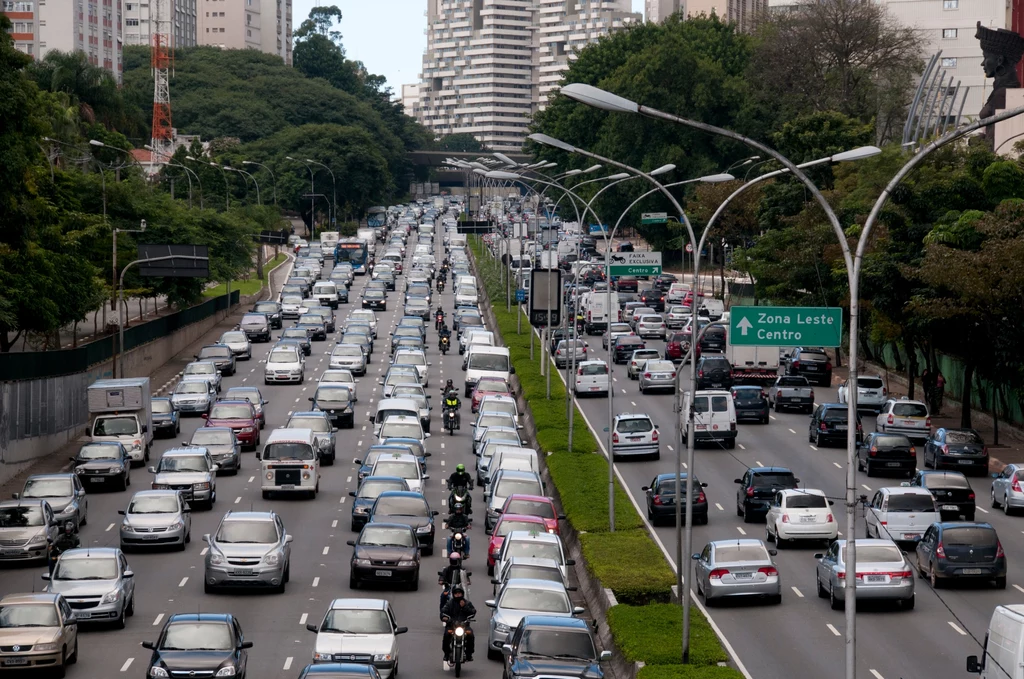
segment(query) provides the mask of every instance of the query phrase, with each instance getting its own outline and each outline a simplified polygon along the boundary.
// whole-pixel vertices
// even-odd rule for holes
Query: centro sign
[[[730,342],[735,345],[760,346],[808,346],[835,347],[841,345],[842,329],[842,312],[841,308],[821,307],[732,307],[730,321]]]

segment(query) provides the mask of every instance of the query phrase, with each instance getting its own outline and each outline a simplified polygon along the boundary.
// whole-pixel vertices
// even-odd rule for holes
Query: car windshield
[[[305,443],[297,442],[275,442],[266,445],[262,454],[261,460],[281,460],[286,459],[307,460],[311,460],[315,458],[314,452],[311,446]]]
[[[134,416],[106,417],[97,419],[93,428],[93,436],[109,436],[132,435],[138,433],[138,423]]]
[[[483,429],[488,427],[497,426],[515,427],[516,424],[513,418],[503,413],[489,412],[481,415],[477,421],[477,427]]]
[[[333,387],[327,388],[321,387],[316,391],[315,398],[317,401],[338,402],[346,402],[350,400],[350,392],[347,388]]]
[[[188,623],[175,623],[168,626],[158,648],[162,650],[194,650],[231,651],[235,646],[230,629],[227,623],[219,622],[190,622]]]
[[[561,572],[556,568],[527,565],[513,565],[508,568],[505,577],[505,581],[509,581],[513,579],[535,579],[563,583]]]
[[[292,428],[309,429],[318,433],[329,433],[332,429],[331,423],[324,417],[293,417],[288,420],[285,428]]]
[[[856,556],[858,565],[866,563],[902,563],[903,559],[899,548],[894,545],[864,545],[857,543]],[[846,564],[846,547],[842,547],[842,561]]]
[[[887,511],[892,512],[935,512],[934,500],[932,496],[921,493],[903,493],[889,495],[887,503]]]
[[[607,364],[602,363],[589,363],[580,367],[582,374],[586,376],[599,375],[604,375],[608,374]]]
[[[923,418],[929,416],[926,405],[915,403],[902,403],[898,402],[893,405],[892,412],[894,416],[901,417],[906,417]]]
[[[298,295],[287,295],[282,298],[282,304],[297,305],[301,305],[303,301],[302,297]]]
[[[382,493],[386,491],[403,490],[407,490],[406,484],[395,481],[380,481],[367,479],[361,484],[357,493],[357,497],[367,499],[375,499]]]
[[[811,509],[826,508],[829,506],[826,498],[820,495],[809,493],[797,493],[787,496],[785,503],[787,508]]]
[[[227,347],[206,347],[200,350],[199,358],[226,358],[231,356],[231,350]]]
[[[654,360],[646,362],[645,369],[646,371],[657,372],[675,372],[675,365],[670,361]]]
[[[351,345],[347,346],[337,346],[331,354],[338,356],[362,356],[362,349],[358,346]]]
[[[532,479],[524,479],[503,477],[493,491],[493,494],[498,497],[507,497],[514,494],[541,495],[543,494],[539,481]]]
[[[168,414],[174,411],[171,403],[169,400],[161,399],[152,399],[152,410],[154,414]]]
[[[792,488],[796,485],[794,476],[790,473],[768,472],[755,473],[752,477],[752,485],[756,488],[768,488],[775,487]]]
[[[946,442],[954,444],[966,444],[983,445],[983,442],[979,435],[973,432],[959,431],[946,431]]]
[[[60,623],[55,606],[49,603],[0,606],[0,629],[8,628],[39,627],[59,627]]]
[[[112,580],[118,578],[118,567],[116,558],[61,558],[58,562],[53,575],[53,580]]]
[[[323,320],[319,314],[312,313],[308,313],[300,316],[297,322],[300,324],[310,324],[317,325],[323,322]]]
[[[22,496],[26,498],[48,498],[67,497],[74,494],[71,478],[34,478],[30,477],[26,482]]]
[[[622,433],[642,433],[652,431],[654,427],[650,419],[646,418],[629,418],[619,420],[616,426],[616,431]]]
[[[507,558],[518,557],[539,558],[552,559],[558,563],[562,563],[562,556],[558,544],[546,541],[530,540],[514,540],[508,546],[505,556]]]
[[[942,473],[938,474],[926,474],[923,476],[924,486],[930,489],[944,488],[967,489],[971,487],[966,477],[956,473]]]
[[[347,634],[392,634],[394,630],[391,625],[386,612],[382,610],[333,609],[328,612],[323,623],[320,628],[320,632]]]
[[[118,445],[86,445],[81,448],[78,454],[78,459],[112,459],[121,457],[121,453]]]
[[[259,302],[254,305],[254,311],[258,312],[267,313],[276,313],[278,310],[277,304],[273,302]]]
[[[715,563],[721,563],[752,562],[765,561],[769,561],[769,556],[766,550],[762,545],[736,543],[738,544],[720,544],[715,547]]]
[[[363,297],[367,299],[383,299],[385,296],[385,291],[378,289],[368,289],[364,290]]]
[[[284,330],[282,333],[282,338],[293,339],[299,339],[305,341],[309,339],[309,334],[304,328],[290,328]]]
[[[0,528],[21,528],[31,526],[40,526],[44,525],[44,517],[43,512],[40,506],[29,506],[7,507],[0,508]]]
[[[500,608],[518,610],[547,613],[570,613],[568,598],[561,592],[546,590],[522,588],[506,588],[498,604]]]
[[[262,314],[245,314],[241,320],[241,325],[260,325],[266,323],[266,317]]]
[[[230,388],[225,395],[230,399],[246,400],[255,405],[260,405],[260,395],[257,390],[249,388],[239,388]]]
[[[660,358],[660,352],[656,350],[648,350],[638,350],[633,352],[632,360],[636,362],[640,362],[647,359],[653,359]]]
[[[210,445],[230,445],[234,443],[234,432],[222,429],[213,429],[201,428],[196,430],[190,440],[190,444],[199,446]]]
[[[823,418],[824,421],[835,424],[838,423],[848,423],[848,410],[844,407],[842,408],[830,408],[825,411]]]
[[[205,457],[200,455],[175,455],[165,456],[160,461],[158,471],[163,472],[208,472],[209,468]]]
[[[422,387],[415,385],[400,385],[395,387],[395,388],[391,395],[395,398],[403,397],[404,398],[421,399],[425,400],[426,396],[423,391]]]
[[[174,393],[181,394],[208,394],[210,389],[208,383],[204,382],[181,382],[176,387]]]
[[[278,542],[278,535],[275,523],[271,521],[249,521],[231,520],[222,523],[215,538],[216,542],[239,544],[272,544]]]
[[[176,513],[180,510],[178,499],[172,496],[138,496],[132,499],[126,514],[153,514]]]
[[[297,354],[293,351],[285,350],[273,350],[268,357],[268,363],[280,363],[285,364],[298,363],[299,361]]]
[[[210,419],[252,419],[252,411],[251,406],[231,405],[217,405],[216,403],[213,407],[209,416]]]
[[[574,659],[594,660],[597,656],[593,641],[589,632],[582,630],[566,630],[545,629],[541,630],[525,630],[518,646],[518,653],[546,657]]]
[[[882,389],[884,385],[883,381],[877,377],[858,377],[857,383],[859,388],[868,389]]]
[[[245,334],[241,332],[227,332],[222,335],[221,340],[224,343],[243,343],[247,341]]]
[[[375,475],[388,476],[393,476],[406,479],[419,479],[418,469],[419,470],[418,464],[411,462],[378,460],[374,470]]]
[[[783,377],[779,379],[777,386],[784,387],[797,387],[808,386],[807,378],[799,377]]]
[[[956,526],[947,528],[942,531],[942,543],[947,546],[995,547],[997,543],[996,531],[990,528],[979,526]],[[858,559],[862,558],[858,549]]]
[[[394,528],[377,526],[370,524],[364,528],[363,532],[358,542],[362,545],[406,547],[415,547],[417,543],[416,537],[412,534],[410,530],[405,528]]]
[[[389,371],[385,384],[388,385],[419,383],[419,379],[414,368],[410,367],[408,372],[401,372]]]
[[[514,418],[517,416],[517,407],[514,401],[498,401],[493,399],[489,399],[482,402],[480,409],[483,412],[487,412],[500,413],[505,416],[503,420],[505,424],[500,426],[516,426]]]
[[[501,519],[491,535],[503,537],[512,531],[516,530],[521,531],[540,530],[544,528],[536,522],[522,520],[508,519]]]
[[[756,387],[751,388],[749,387],[738,387],[733,390],[735,400],[742,402],[757,401],[762,401],[762,392],[760,388]],[[706,399],[698,399],[705,403],[706,403]]]
[[[186,368],[184,374],[202,374],[200,375],[216,374],[217,371],[216,366],[211,363],[209,364],[189,364]]]
[[[478,392],[509,393],[509,388],[507,384],[504,380],[497,378],[482,378],[477,384],[476,388]]]
[[[553,507],[550,503],[538,501],[516,499],[509,502],[505,510],[506,514],[516,514],[534,516],[550,519],[554,519],[555,515]]]
[[[405,423],[385,422],[379,435],[383,438],[413,438],[418,439],[422,438],[422,430],[419,424]]]
[[[911,447],[911,442],[907,437],[899,435],[876,435],[871,438],[872,447],[882,449],[905,448]]]
[[[420,366],[426,366],[426,360],[423,354],[415,352],[402,352],[396,356],[394,363],[396,364]]]

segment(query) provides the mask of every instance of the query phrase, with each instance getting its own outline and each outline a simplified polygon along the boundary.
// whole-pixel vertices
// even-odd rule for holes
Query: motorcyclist
[[[442,611],[441,618],[445,625],[445,630],[442,645],[445,663],[450,663],[450,658],[455,628],[461,625],[465,631],[466,662],[472,661],[475,648],[475,636],[466,621],[476,615],[476,610],[472,603],[466,599],[464,589],[460,586],[454,586],[451,593],[451,597]]]
[[[445,318],[445,314],[443,310],[438,309],[435,315],[435,328],[439,329],[444,322]]]
[[[473,488],[473,477],[467,472],[464,464],[460,463],[456,467],[456,471],[449,475],[447,482],[449,490],[453,492],[449,499],[450,505],[454,506],[454,491],[458,488],[462,488],[466,491],[464,503],[466,507],[466,515],[472,515],[471,500],[471,495],[468,491]]]
[[[461,402],[458,395],[458,391],[453,386],[450,379],[444,391],[444,410],[453,410],[455,413],[455,428],[460,430],[461,418],[459,411],[461,407]]]
[[[48,562],[48,568],[51,578],[60,555],[69,550],[79,547],[81,543],[80,538],[73,521],[69,520],[63,524],[58,532],[55,540],[49,541]]]
[[[461,553],[464,558],[468,558],[470,553],[470,540],[468,532],[471,527],[472,520],[466,512],[465,507],[462,502],[456,502],[451,508],[451,512],[447,518],[446,523],[448,528],[452,534],[446,539],[446,547],[447,551],[451,552],[453,548],[452,541],[452,535],[456,532],[462,533],[464,543],[464,547]]]
[[[445,287],[445,279],[443,276],[438,278],[436,285],[436,288],[439,293],[443,292]]]
[[[444,568],[439,575],[438,584],[443,588],[440,597],[440,610],[443,610],[445,605],[449,599],[451,587],[454,585],[471,584],[470,579],[470,574],[463,567],[463,558],[460,552],[449,552],[449,565]]]
[[[446,322],[442,320],[441,326],[438,331],[440,337],[448,337],[450,341],[451,331]]]

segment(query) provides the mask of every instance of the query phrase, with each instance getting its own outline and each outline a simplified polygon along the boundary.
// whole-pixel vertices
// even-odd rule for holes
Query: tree
[[[435,143],[434,148],[440,151],[481,153],[486,153],[490,150],[473,135],[468,133],[458,133],[444,136],[439,139]]]

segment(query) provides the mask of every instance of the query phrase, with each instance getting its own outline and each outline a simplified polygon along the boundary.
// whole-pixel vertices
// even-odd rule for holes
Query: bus
[[[382,206],[375,206],[368,209],[367,218],[367,226],[376,229],[381,229],[387,224],[387,208]]]
[[[351,238],[340,239],[335,248],[335,264],[347,262],[352,265],[354,273],[358,275],[364,275],[367,271],[368,245],[365,241]]]

